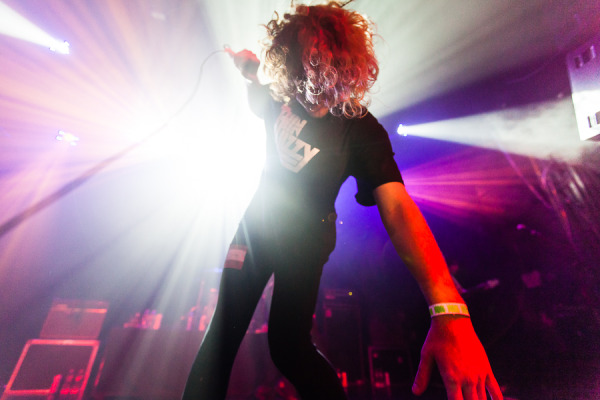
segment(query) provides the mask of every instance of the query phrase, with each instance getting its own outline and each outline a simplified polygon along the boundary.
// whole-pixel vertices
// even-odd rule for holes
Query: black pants
[[[236,355],[266,283],[274,274],[274,286],[269,319],[268,334],[269,349],[274,363],[283,375],[292,383],[303,400],[342,400],[346,397],[335,371],[312,343],[311,336],[312,320],[323,266],[335,244],[335,222],[325,221],[318,227],[296,229],[289,235],[270,234],[266,241],[264,231],[257,235],[262,237],[258,240],[247,240],[252,236],[247,229],[240,229],[233,243],[249,245],[242,269],[225,268],[221,279],[218,303],[212,320],[192,368],[183,396],[184,400],[216,400],[225,398],[230,374]],[[333,230],[333,234],[322,235],[324,229]]]

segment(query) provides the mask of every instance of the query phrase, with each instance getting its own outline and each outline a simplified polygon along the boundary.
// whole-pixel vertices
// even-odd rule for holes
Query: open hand
[[[421,359],[412,390],[414,394],[421,396],[428,386],[434,363],[438,366],[446,389],[449,400],[486,400],[486,388],[490,393],[492,400],[502,400],[503,396],[493,374],[486,354],[480,342],[475,333],[469,318],[453,316],[440,316],[432,318],[431,326],[421,352]]]

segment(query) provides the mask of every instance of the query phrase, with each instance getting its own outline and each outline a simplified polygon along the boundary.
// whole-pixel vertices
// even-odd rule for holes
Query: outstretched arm
[[[494,400],[502,400],[503,396],[493,374],[486,354],[473,329],[470,318],[456,315],[443,315],[433,317],[429,332],[421,352],[421,359],[413,387],[413,392],[419,396],[427,389],[434,362],[438,366],[445,385],[449,400],[486,400],[486,387]],[[442,254],[423,216],[414,202],[407,193],[402,183],[390,182],[375,188],[374,194],[382,220],[398,253],[416,280],[429,305],[440,303],[464,303],[454,284]]]

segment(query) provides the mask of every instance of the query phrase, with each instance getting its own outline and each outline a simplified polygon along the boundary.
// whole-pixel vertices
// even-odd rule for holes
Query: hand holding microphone
[[[230,47],[226,46],[224,48],[225,52],[229,54],[232,58],[235,65],[246,79],[252,82],[258,82],[257,73],[260,63],[259,59],[257,57],[254,53],[250,51],[245,49],[238,52],[234,52]]]

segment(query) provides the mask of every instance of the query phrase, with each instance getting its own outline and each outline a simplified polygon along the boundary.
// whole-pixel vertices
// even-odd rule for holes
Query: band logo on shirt
[[[277,148],[282,166],[296,173],[306,166],[315,155],[321,150],[314,147],[298,138],[298,136],[308,121],[302,120],[292,112],[289,106],[283,104],[280,114],[275,123],[275,139]]]

